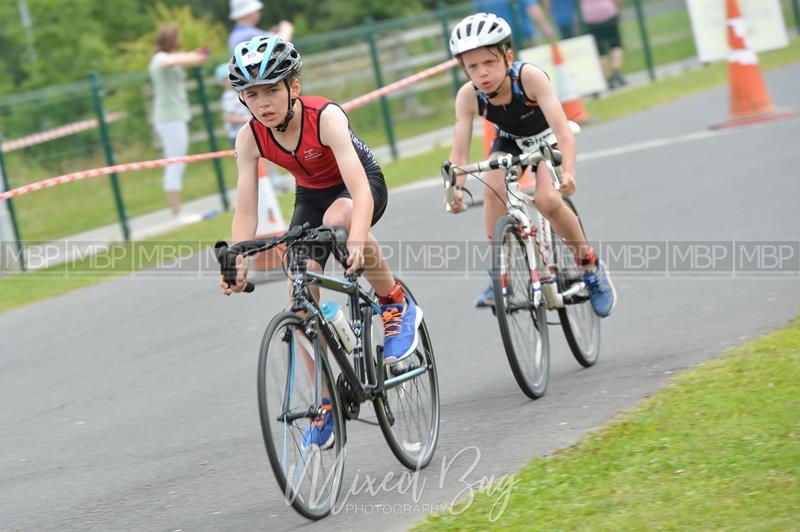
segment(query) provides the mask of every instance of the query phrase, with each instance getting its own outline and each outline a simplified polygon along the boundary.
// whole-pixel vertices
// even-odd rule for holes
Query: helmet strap
[[[499,94],[506,79],[506,77],[510,77],[511,75],[511,69],[508,69],[506,75],[495,90],[489,93],[485,93],[487,98],[491,99],[497,97]]]
[[[277,126],[276,125],[276,130],[282,133],[288,129],[288,124],[292,119],[294,115],[293,107],[296,100],[291,97],[291,90],[288,79],[284,78],[283,80],[289,94],[289,98],[288,109],[286,116],[282,122]]]

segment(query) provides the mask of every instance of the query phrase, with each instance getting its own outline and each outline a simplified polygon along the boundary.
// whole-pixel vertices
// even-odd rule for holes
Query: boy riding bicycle
[[[561,194],[568,196],[575,192],[575,140],[563,110],[546,73],[533,65],[513,60],[511,45],[511,29],[507,22],[494,14],[478,13],[461,20],[451,33],[450,52],[460,63],[469,79],[456,94],[454,143],[448,164],[462,166],[468,162],[474,117],[481,116],[495,125],[496,137],[491,147],[489,158],[493,159],[505,154],[517,155],[523,152],[516,140],[537,135],[549,129],[555,134],[563,159],[560,192],[555,187],[544,165],[540,165],[535,174],[535,204],[538,211],[549,220],[553,230],[574,249],[576,258],[584,273],[584,278],[595,313],[604,318],[613,311],[616,301],[616,292],[603,265],[586,241],[577,217],[563,202]],[[484,219],[486,231],[490,240],[495,223],[506,211],[506,193],[503,170],[486,172],[484,195]],[[458,176],[455,195],[449,210],[455,214],[464,211],[464,183],[467,176]],[[492,306],[494,302],[492,282],[476,301],[476,307]]]
[[[348,230],[348,253],[347,274],[351,275],[362,269],[379,298],[384,326],[384,362],[392,364],[409,357],[419,341],[417,330],[422,318],[422,311],[411,298],[406,297],[401,286],[394,278],[370,229],[383,216],[387,203],[387,189],[382,172],[371,150],[350,129],[348,117],[339,106],[320,96],[300,96],[301,58],[292,44],[277,37],[259,36],[237,45],[228,65],[229,81],[253,116],[236,136],[235,153],[238,172],[237,203],[232,226],[232,237],[235,242],[253,239],[257,228],[258,158],[264,158],[286,169],[296,180],[296,198],[290,227],[308,222],[313,228],[324,224],[343,226]],[[303,440],[309,444],[328,448],[332,443],[332,416],[325,416],[315,422]],[[307,245],[308,270],[322,272],[330,251],[326,245]],[[247,262],[241,255],[237,260],[237,283],[231,287],[220,278],[220,285],[225,295],[242,292],[246,286]]]

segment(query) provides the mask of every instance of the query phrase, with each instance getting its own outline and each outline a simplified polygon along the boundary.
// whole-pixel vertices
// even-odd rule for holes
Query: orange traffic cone
[[[492,123],[487,120],[483,120],[484,128],[484,156],[487,157],[491,152],[491,147],[496,137],[495,127],[493,123]]]
[[[551,44],[552,57],[555,69],[555,77],[559,100],[562,102],[562,106],[568,119],[581,124],[591,118],[579,97],[572,81],[571,73],[567,69],[562,54],[557,44],[554,40]]]
[[[259,160],[259,172],[258,189],[259,193],[258,206],[258,224],[256,232],[256,238],[265,238],[283,233],[287,228],[278,205],[276,195],[267,174],[263,160]],[[275,269],[281,267],[283,251],[280,247],[254,255],[253,264],[254,269],[259,271]]]
[[[717,128],[728,128],[787,118],[796,114],[791,111],[777,111],[769,95],[760,70],[756,54],[750,47],[746,31],[746,24],[736,0],[726,0],[727,36],[730,49],[728,60],[730,95],[730,119],[724,123],[712,127]]]

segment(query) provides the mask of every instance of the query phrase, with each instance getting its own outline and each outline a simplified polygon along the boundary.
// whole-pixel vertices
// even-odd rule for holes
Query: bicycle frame
[[[286,253],[293,253],[290,269],[290,278],[292,285],[292,312],[304,312],[308,315],[304,320],[306,335],[313,340],[314,348],[315,372],[315,399],[319,405],[322,394],[322,369],[319,362],[323,355],[320,343],[315,331],[322,331],[325,340],[350,387],[354,392],[359,403],[374,399],[385,391],[426,372],[428,368],[423,365],[386,380],[376,378],[376,382],[370,382],[369,374],[366,370],[366,362],[364,352],[364,335],[370,332],[365,330],[362,303],[371,306],[376,315],[380,315],[380,308],[374,298],[360,287],[355,276],[342,279],[307,270],[302,247],[294,249],[291,245]],[[325,320],[310,290],[312,285],[348,295],[350,311],[350,322],[358,339],[352,354],[353,361],[351,364],[350,355],[344,349],[331,325]]]
[[[529,144],[525,145],[523,154],[515,156],[504,155],[494,160],[483,161],[452,170],[452,176],[448,176],[446,184],[448,196],[452,193],[455,175],[501,169],[505,171],[505,184],[507,192],[506,213],[516,219],[519,226],[520,236],[524,238],[534,291],[534,304],[538,306],[544,302],[549,310],[564,308],[564,294],[558,292],[555,273],[556,267],[553,257],[553,245],[550,239],[551,227],[549,222],[535,207],[533,196],[522,191],[519,184],[520,165],[529,164],[536,170],[539,164],[544,164],[557,190],[560,188],[559,171],[551,162],[559,156],[558,152],[552,149],[545,138],[531,140]],[[535,216],[530,215],[529,206],[534,206]]]
[[[579,286],[571,288],[563,293],[559,293],[556,280],[556,267],[553,255],[553,244],[551,240],[551,224],[535,207],[533,197],[521,191],[519,184],[519,172],[522,165],[531,165],[535,174],[539,164],[544,164],[557,191],[560,187],[560,168],[552,163],[560,159],[560,153],[551,147],[557,140],[553,131],[549,129],[535,136],[517,139],[517,143],[523,152],[520,156],[504,155],[494,160],[488,160],[458,168],[452,167],[443,167],[443,174],[448,202],[446,206],[449,211],[449,205],[452,200],[455,187],[455,176],[498,169],[504,169],[507,194],[506,210],[508,215],[513,216],[519,224],[521,236],[525,239],[526,250],[534,289],[534,304],[539,305],[543,298],[548,310],[565,308],[565,298],[570,297],[579,291]],[[578,133],[581,129],[579,125],[570,121],[569,126],[573,133]],[[528,209],[529,204],[535,208],[534,226]]]

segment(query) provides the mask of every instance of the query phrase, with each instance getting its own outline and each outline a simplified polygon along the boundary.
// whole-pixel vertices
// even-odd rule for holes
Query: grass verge
[[[106,251],[45,269],[0,277],[0,313],[31,303],[121,276],[190,254],[206,246],[213,245],[215,240],[229,238],[232,215],[229,211],[203,222],[176,229],[156,238],[112,245]]]
[[[690,529],[789,530],[800,524],[800,397],[797,392],[797,381],[800,376],[800,318],[789,325],[674,378],[668,386],[626,414],[584,438],[577,445],[548,458],[536,459],[513,476],[513,488],[506,507],[496,494],[479,493],[472,504],[454,507],[460,515],[443,514],[429,517],[417,525],[415,530],[484,530],[490,528],[527,529],[600,530]]]

